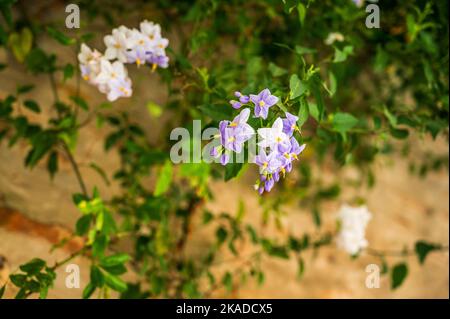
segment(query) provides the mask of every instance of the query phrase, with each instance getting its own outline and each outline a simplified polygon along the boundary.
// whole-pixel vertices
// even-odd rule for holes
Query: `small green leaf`
[[[296,98],[302,95],[306,91],[306,87],[304,83],[300,80],[297,74],[293,74],[290,78],[290,98],[291,100]]]
[[[95,284],[94,286],[91,282],[87,284],[87,285],[83,291],[82,296],[83,299],[87,299],[95,292],[96,288]]]
[[[6,284],[4,285],[0,288],[0,298],[1,300],[5,292],[6,288]]]
[[[35,258],[25,264],[20,266],[19,269],[28,274],[36,274],[38,273],[45,267],[46,263],[44,260],[37,258]]]
[[[40,109],[39,105],[33,100],[27,100],[24,102],[24,106],[32,111],[36,113],[40,113],[41,110]]]
[[[155,196],[159,196],[165,193],[166,193],[170,186],[172,181],[172,177],[173,173],[172,164],[170,161],[166,161],[159,174],[156,184],[154,194]]]
[[[110,267],[115,266],[121,264],[123,264],[127,262],[131,259],[129,255],[125,253],[118,253],[113,255],[105,257],[100,260],[100,265],[106,267]]]
[[[72,64],[66,64],[63,69],[63,81],[65,81],[73,77],[74,73],[74,68]]]
[[[123,280],[116,276],[106,272],[104,272],[103,275],[105,284],[112,289],[119,292],[125,292],[127,289],[127,285]]]
[[[78,96],[71,96],[70,99],[77,105],[81,108],[86,111],[88,111],[89,108],[87,102],[82,98]]]
[[[61,44],[64,45],[71,45],[77,42],[76,41],[76,40],[67,36],[63,33],[62,32],[57,30],[52,27],[47,27],[47,31],[49,35]]]
[[[34,90],[34,85],[20,85],[22,86],[18,86],[16,91],[18,95],[20,94],[24,94],[30,92],[33,88]]]
[[[160,117],[163,111],[161,106],[151,101],[149,101],[146,105],[148,111],[150,115],[151,116],[155,118],[156,118]]]
[[[48,157],[47,168],[47,169],[50,174],[52,180],[55,174],[58,170],[58,154],[56,151],[52,151]]]
[[[391,288],[394,289],[398,288],[404,281],[408,273],[408,268],[406,264],[404,263],[399,263],[393,267],[391,275]]]
[[[287,70],[278,66],[275,64],[271,62],[270,61],[268,68],[271,73],[273,77],[279,77],[283,75],[287,74]]]
[[[92,250],[93,255],[97,257],[99,257],[103,256],[107,246],[108,242],[107,237],[104,235],[98,235],[93,243]]]
[[[441,249],[441,245],[437,244],[430,243],[423,241],[417,241],[415,245],[415,251],[418,258],[420,264],[424,264],[426,258],[430,252]]]
[[[300,105],[298,114],[298,118],[299,118],[297,123],[300,129],[306,121],[307,121],[309,116],[309,111],[308,104],[305,99],[300,99]]]
[[[18,62],[23,63],[30,51],[32,46],[33,36],[31,32],[28,28],[23,28],[20,33],[12,32],[9,37],[8,43],[12,50],[14,55]]]
[[[93,218],[94,217],[90,214],[86,214],[88,215],[84,215],[80,218],[78,220],[76,224],[76,233],[78,236],[82,236],[86,235],[90,228]]]
[[[358,122],[358,119],[356,118],[352,115],[348,113],[343,113],[339,112],[334,114],[332,122],[333,131],[334,129],[336,132],[345,133],[355,126]]]
[[[336,47],[335,50],[335,56],[333,61],[334,63],[338,63],[342,62],[346,60],[348,56],[353,54],[353,46],[347,45],[341,51],[340,49]]]
[[[104,284],[104,277],[101,271],[97,266],[93,265],[91,265],[90,274],[90,284],[91,284],[95,287],[102,287]]]
[[[243,163],[228,163],[225,167],[225,173],[224,180],[227,181],[235,177],[239,174],[243,167],[244,166]]]

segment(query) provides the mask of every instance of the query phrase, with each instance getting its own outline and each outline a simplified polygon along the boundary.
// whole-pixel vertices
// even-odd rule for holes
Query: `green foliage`
[[[403,263],[400,263],[395,265],[392,269],[391,274],[391,289],[395,289],[402,285],[402,284],[406,278],[408,273],[408,269],[407,264]]]
[[[41,259],[33,259],[10,277],[11,283],[19,288],[18,299],[37,294],[44,299],[55,278],[55,269],[80,254],[91,260],[90,281],[84,288],[82,298],[91,298],[95,292],[106,299],[110,290],[119,291],[121,298],[195,298],[208,296],[220,287],[231,293],[249,278],[262,285],[266,277],[260,263],[263,256],[284,260],[293,258],[298,264],[298,279],[307,271],[308,259],[304,254],[332,244],[334,233],[322,232],[324,201],[338,200],[344,187],[374,186],[376,179],[372,165],[380,153],[389,156],[408,148],[421,136],[448,138],[448,3],[431,1],[410,2],[405,0],[380,3],[382,15],[382,29],[367,29],[364,24],[365,12],[350,1],[197,1],[173,3],[163,0],[140,3],[127,2],[119,7],[102,5],[95,1],[83,1],[81,17],[86,17],[84,29],[105,24],[108,28],[120,25],[128,18],[149,18],[144,12],[150,12],[169,34],[177,33],[177,45],[169,46],[170,66],[151,75],[167,86],[167,103],[145,101],[142,106],[151,117],[163,120],[170,111],[170,121],[162,127],[159,137],[149,141],[143,128],[136,124],[126,107],[121,110],[114,104],[93,105],[89,99],[82,98],[78,62],[51,52],[41,44],[47,39],[76,55],[81,43],[102,40],[96,33],[67,32],[34,16],[29,17],[14,8],[15,0],[0,1],[0,44],[19,64],[25,78],[48,79],[55,100],[47,105],[37,97],[28,96],[34,86],[18,82],[16,89],[3,95],[0,101],[0,142],[10,147],[20,143],[29,147],[23,164],[31,169],[45,161],[50,177],[55,177],[62,159],[68,159],[80,187],[80,193],[73,196],[73,201],[80,214],[75,226],[75,235],[83,237],[85,244],[80,251],[51,268]],[[245,208],[246,198],[235,198],[238,208],[235,214],[207,210],[204,205],[218,195],[210,189],[211,180],[222,178],[232,186],[232,179],[245,174],[247,165],[236,163],[223,167],[217,164],[195,163],[172,164],[168,156],[171,145],[167,137],[173,127],[191,127],[192,119],[201,119],[204,127],[217,127],[219,121],[232,119],[238,112],[227,103],[234,91],[258,92],[267,87],[280,99],[270,110],[269,121],[250,118],[253,127],[260,128],[286,111],[299,116],[297,124],[301,131],[301,142],[309,145],[291,177],[281,182],[278,190],[259,199],[264,214],[260,220],[249,220]],[[87,189],[78,163],[83,161],[74,156],[80,132],[93,120],[108,133],[103,142],[105,151],[118,154],[120,164],[110,172],[100,162],[87,164],[105,181],[105,186],[115,185],[114,192],[105,191],[109,199],[101,197],[97,189],[91,192]],[[311,221],[318,229],[295,237],[282,224],[285,204],[297,204],[310,211]],[[448,169],[448,156],[427,153],[423,158],[415,158],[410,170],[422,176],[431,170]],[[190,257],[186,251],[194,227],[211,227],[216,237],[204,242],[201,256]],[[324,184],[320,172],[325,166],[337,172],[342,166],[351,166],[359,170],[358,179],[350,182],[339,177]],[[383,264],[383,272],[391,274],[391,287],[396,290],[404,281],[409,270],[404,262],[388,267],[383,254],[379,254]],[[243,265],[219,275],[212,270],[225,249]],[[418,240],[414,248],[420,264],[424,263],[428,253],[446,248],[440,245]],[[267,237],[259,226],[272,226],[280,232],[273,238]],[[37,124],[34,119],[44,110],[50,110],[48,122]],[[324,41],[332,32],[340,32],[343,38],[329,45]],[[136,282],[127,283],[122,275],[134,270]],[[245,244],[252,245],[253,254],[246,256],[239,249]],[[67,96],[58,92],[62,85],[76,88]],[[122,239],[133,246],[125,253],[121,251]],[[129,107],[138,100],[123,100]],[[0,73],[8,66],[0,63]],[[149,177],[156,182],[149,187]]]

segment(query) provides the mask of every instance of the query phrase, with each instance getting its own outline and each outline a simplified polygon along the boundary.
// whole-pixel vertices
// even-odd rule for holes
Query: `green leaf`
[[[36,113],[40,113],[41,110],[40,109],[39,105],[33,100],[27,100],[24,102],[24,106],[30,110]]]
[[[400,139],[406,139],[409,135],[409,131],[405,129],[401,129],[391,128],[390,131],[391,135],[395,138]]]
[[[159,174],[156,184],[155,188],[154,193],[155,196],[159,196],[165,193],[166,193],[170,186],[172,181],[173,171],[172,164],[170,161],[166,161]]]
[[[291,100],[296,98],[300,96],[305,93],[306,89],[306,87],[304,83],[300,80],[297,74],[293,74],[290,78],[290,85],[289,83],[290,89],[290,98]]]
[[[222,279],[222,283],[228,292],[231,292],[233,289],[233,281],[232,274],[230,272],[226,272]]]
[[[399,263],[393,267],[391,275],[391,289],[395,289],[402,285],[408,273],[408,268],[406,264],[404,263]]]
[[[35,258],[25,264],[20,266],[20,270],[28,274],[37,274],[45,267],[46,263],[44,260],[37,258]]]
[[[305,15],[306,17],[306,8],[304,4],[300,3],[297,6],[298,16],[299,14],[299,20],[301,25],[304,25]]]
[[[415,245],[415,251],[418,258],[420,264],[424,264],[426,258],[430,252],[441,249],[442,246],[438,244],[429,243],[425,241],[417,241]]]
[[[14,55],[18,62],[23,63],[30,51],[32,46],[33,36],[31,32],[28,28],[23,28],[19,34],[15,32],[11,33],[8,39],[8,43],[12,50]]]
[[[5,292],[6,288],[6,284],[4,285],[0,288],[0,298],[1,300]]]
[[[64,45],[71,45],[76,43],[76,40],[67,36],[63,33],[62,32],[57,30],[52,27],[47,27],[47,31],[50,36],[61,44]]]
[[[100,269],[96,266],[95,265],[91,265],[90,274],[90,284],[94,286],[95,287],[102,287],[104,284],[104,278],[103,274]]]
[[[219,245],[223,244],[224,243],[226,239],[228,234],[227,230],[223,227],[222,226],[218,228],[216,232],[216,237]]]
[[[94,217],[90,214],[86,214],[88,215],[84,215],[80,218],[78,220],[76,224],[76,233],[78,236],[82,236],[86,235],[90,228],[93,218]]]
[[[36,86],[29,84],[31,85],[24,85],[18,86],[16,91],[18,95],[27,93],[31,91]]]
[[[330,97],[334,96],[335,92],[336,94],[337,86],[337,82],[336,77],[333,72],[329,72],[329,76],[330,86],[329,91]]]
[[[107,238],[105,235],[101,234],[102,235],[97,235],[96,239],[94,240],[92,248],[92,252],[94,256],[99,257],[103,256],[104,253],[106,249],[108,242]]]
[[[303,99],[300,100],[300,105],[298,115],[298,119],[297,123],[300,129],[302,127],[304,123],[308,120],[309,114],[309,112],[308,103]]]
[[[64,82],[69,79],[73,77],[74,73],[74,69],[73,65],[69,63],[70,64],[66,64],[63,69],[63,80]]]
[[[227,181],[237,176],[244,166],[243,163],[228,163],[225,167],[225,173],[224,180]]]
[[[47,169],[50,174],[52,180],[55,174],[58,170],[58,154],[56,151],[52,151],[48,157],[47,165]]]
[[[105,257],[100,260],[100,265],[103,267],[110,267],[114,266],[128,262],[131,258],[128,254],[124,253],[118,253],[113,255]]]
[[[13,274],[9,276],[10,281],[16,286],[18,287],[22,287],[26,284],[27,280],[27,276],[23,274]]]
[[[127,285],[123,280],[116,276],[106,272],[104,272],[103,275],[105,284],[112,289],[119,292],[125,292],[127,289]]]
[[[353,54],[353,46],[347,45],[341,51],[340,49],[336,47],[335,50],[335,56],[333,61],[334,63],[338,63],[342,62],[346,60],[348,56]]]
[[[332,127],[334,131],[341,133],[345,133],[357,125],[358,121],[359,120],[352,115],[348,113],[345,113],[339,112],[334,114],[332,121]]]
[[[84,289],[82,294],[82,298],[84,299],[88,299],[95,291],[97,286],[93,285],[90,281]]]
[[[86,111],[90,110],[89,109],[87,102],[82,98],[78,96],[71,96],[70,99],[77,105],[81,108]]]
[[[160,117],[163,111],[161,106],[151,101],[149,101],[146,105],[146,107],[151,117],[157,118]]]
[[[271,73],[273,77],[279,77],[283,75],[287,74],[287,70],[278,66],[275,64],[271,62],[270,61],[268,68]]]

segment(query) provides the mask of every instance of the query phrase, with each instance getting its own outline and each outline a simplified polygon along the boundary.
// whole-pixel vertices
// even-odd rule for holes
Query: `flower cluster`
[[[285,118],[277,117],[270,127],[264,127],[256,130],[260,140],[258,144],[258,153],[255,157],[254,162],[259,168],[259,172],[260,176],[255,185],[255,189],[261,194],[265,191],[268,192],[272,189],[275,183],[279,181],[281,176],[284,177],[286,173],[291,171],[293,161],[298,159],[299,154],[304,150],[306,144],[300,145],[294,135],[299,129],[297,125],[298,117],[293,115],[285,111]],[[220,157],[220,161],[224,166],[228,163],[232,152],[240,153],[245,142],[249,140],[256,132],[247,122],[250,114],[250,108],[244,108],[238,116],[232,121],[228,121],[224,120],[219,123],[219,130],[220,146],[212,149],[211,155],[215,157]],[[265,89],[258,94],[243,95],[241,92],[235,92],[235,96],[239,99],[230,101],[231,107],[238,109],[245,105],[254,106],[254,116],[267,119],[270,108],[278,102],[278,97],[272,95],[269,89]]]
[[[337,239],[337,245],[351,255],[355,255],[363,248],[367,247],[368,243],[365,237],[365,233],[367,225],[372,215],[366,206],[354,207],[344,204],[341,208],[338,215],[338,221],[340,226],[340,230]]]
[[[167,68],[169,59],[164,51],[168,45],[168,39],[161,37],[161,29],[159,25],[146,20],[140,23],[140,30],[136,29],[130,29],[124,26],[112,30],[112,34],[104,37],[104,42],[107,48],[104,54],[96,50],[91,50],[87,45],[83,43],[78,57],[82,77],[91,84],[97,86],[98,90],[107,95],[108,100],[113,101],[121,97],[130,97],[132,94],[132,83],[124,63],[135,63],[138,67],[147,64],[154,70],[158,67]]]

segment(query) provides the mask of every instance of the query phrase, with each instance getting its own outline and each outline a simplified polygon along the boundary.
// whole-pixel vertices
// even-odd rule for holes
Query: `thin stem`
[[[50,82],[51,86],[54,96],[55,103],[58,102],[59,102],[59,96],[56,83],[55,77],[53,72],[49,73]]]
[[[88,195],[85,184],[79,169],[78,165],[75,160],[69,148],[65,142],[62,142],[62,145],[65,152],[68,157],[73,169],[74,169],[75,173],[83,195],[88,196]]]
[[[53,270],[55,270],[73,259],[78,256],[85,252],[86,248],[87,247],[84,247],[79,250],[73,253],[66,258],[58,262],[57,261],[53,267],[50,268]]]

